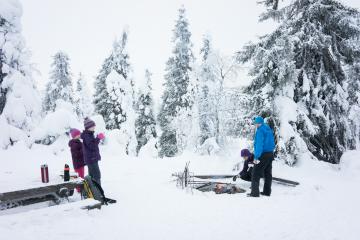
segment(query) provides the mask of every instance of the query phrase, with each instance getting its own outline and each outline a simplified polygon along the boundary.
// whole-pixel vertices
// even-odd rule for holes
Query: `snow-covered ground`
[[[107,195],[118,200],[117,204],[105,206],[100,210],[85,211],[70,205],[62,205],[18,212],[0,212],[0,231],[1,239],[49,239],[53,240],[70,238],[79,240],[102,239],[244,239],[298,239],[345,240],[358,239],[358,230],[360,211],[360,194],[358,190],[360,181],[360,152],[346,152],[341,165],[331,165],[326,163],[310,160],[292,168],[274,161],[273,175],[298,181],[302,184],[296,188],[273,184],[273,193],[271,197],[247,198],[245,194],[223,195],[178,189],[170,174],[183,170],[186,162],[190,160],[190,171],[201,174],[231,174],[233,165],[239,161],[236,150],[231,151],[228,157],[204,157],[188,154],[172,159],[157,159],[149,157],[135,158],[126,157],[117,149],[110,145],[101,147],[103,159],[101,163],[102,179]],[[67,150],[62,152],[52,146],[34,146],[30,151],[20,144],[5,151],[0,151],[1,166],[0,173],[0,192],[31,186],[41,185],[40,178],[40,165],[46,162],[49,166],[51,181],[56,181],[65,163],[70,163],[70,155]],[[238,181],[245,189],[249,190],[249,183]],[[239,151],[245,143],[240,141]]]

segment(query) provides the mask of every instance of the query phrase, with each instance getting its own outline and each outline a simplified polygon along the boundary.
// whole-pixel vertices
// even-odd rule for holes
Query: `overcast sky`
[[[32,60],[42,75],[35,76],[41,86],[48,80],[52,55],[59,50],[67,52],[71,60],[71,67],[75,80],[81,71],[92,85],[94,78],[99,70],[104,59],[108,56],[115,38],[120,36],[124,26],[129,28],[129,53],[135,76],[135,81],[144,78],[144,71],[147,67],[153,74],[153,82],[158,98],[161,93],[165,63],[171,53],[172,47],[171,41],[173,28],[181,5],[185,6],[190,25],[195,57],[199,53],[202,37],[206,32],[212,35],[214,47],[229,55],[240,49],[248,41],[255,40],[257,36],[265,34],[273,29],[273,23],[258,23],[258,15],[263,11],[262,7],[256,4],[257,0],[143,0],[21,0],[23,7],[23,31],[27,44],[33,55]],[[350,6],[360,8],[360,0],[343,0]]]

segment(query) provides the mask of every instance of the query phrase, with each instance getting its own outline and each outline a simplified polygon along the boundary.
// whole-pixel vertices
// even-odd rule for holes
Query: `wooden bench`
[[[55,184],[47,184],[43,186],[14,191],[2,193],[0,193],[0,210],[3,210],[20,206],[25,206],[31,204],[47,201],[53,201],[58,204],[62,198],[66,198],[72,195],[76,187],[80,187],[84,184],[82,179],[75,179],[77,180],[72,180],[68,182],[64,182]]]

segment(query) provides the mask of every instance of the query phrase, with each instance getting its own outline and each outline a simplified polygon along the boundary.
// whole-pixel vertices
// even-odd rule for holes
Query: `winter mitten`
[[[97,139],[98,138],[101,140],[103,140],[105,137],[104,133],[100,133],[97,135]]]
[[[233,178],[234,183],[237,179],[238,175],[235,175]]]

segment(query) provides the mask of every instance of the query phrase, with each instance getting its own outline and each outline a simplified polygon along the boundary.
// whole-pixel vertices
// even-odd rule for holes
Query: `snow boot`
[[[248,192],[247,197],[258,197],[260,196],[255,196],[250,193],[249,194]]]
[[[261,195],[270,197],[270,194],[265,194],[264,192],[260,192]]]

